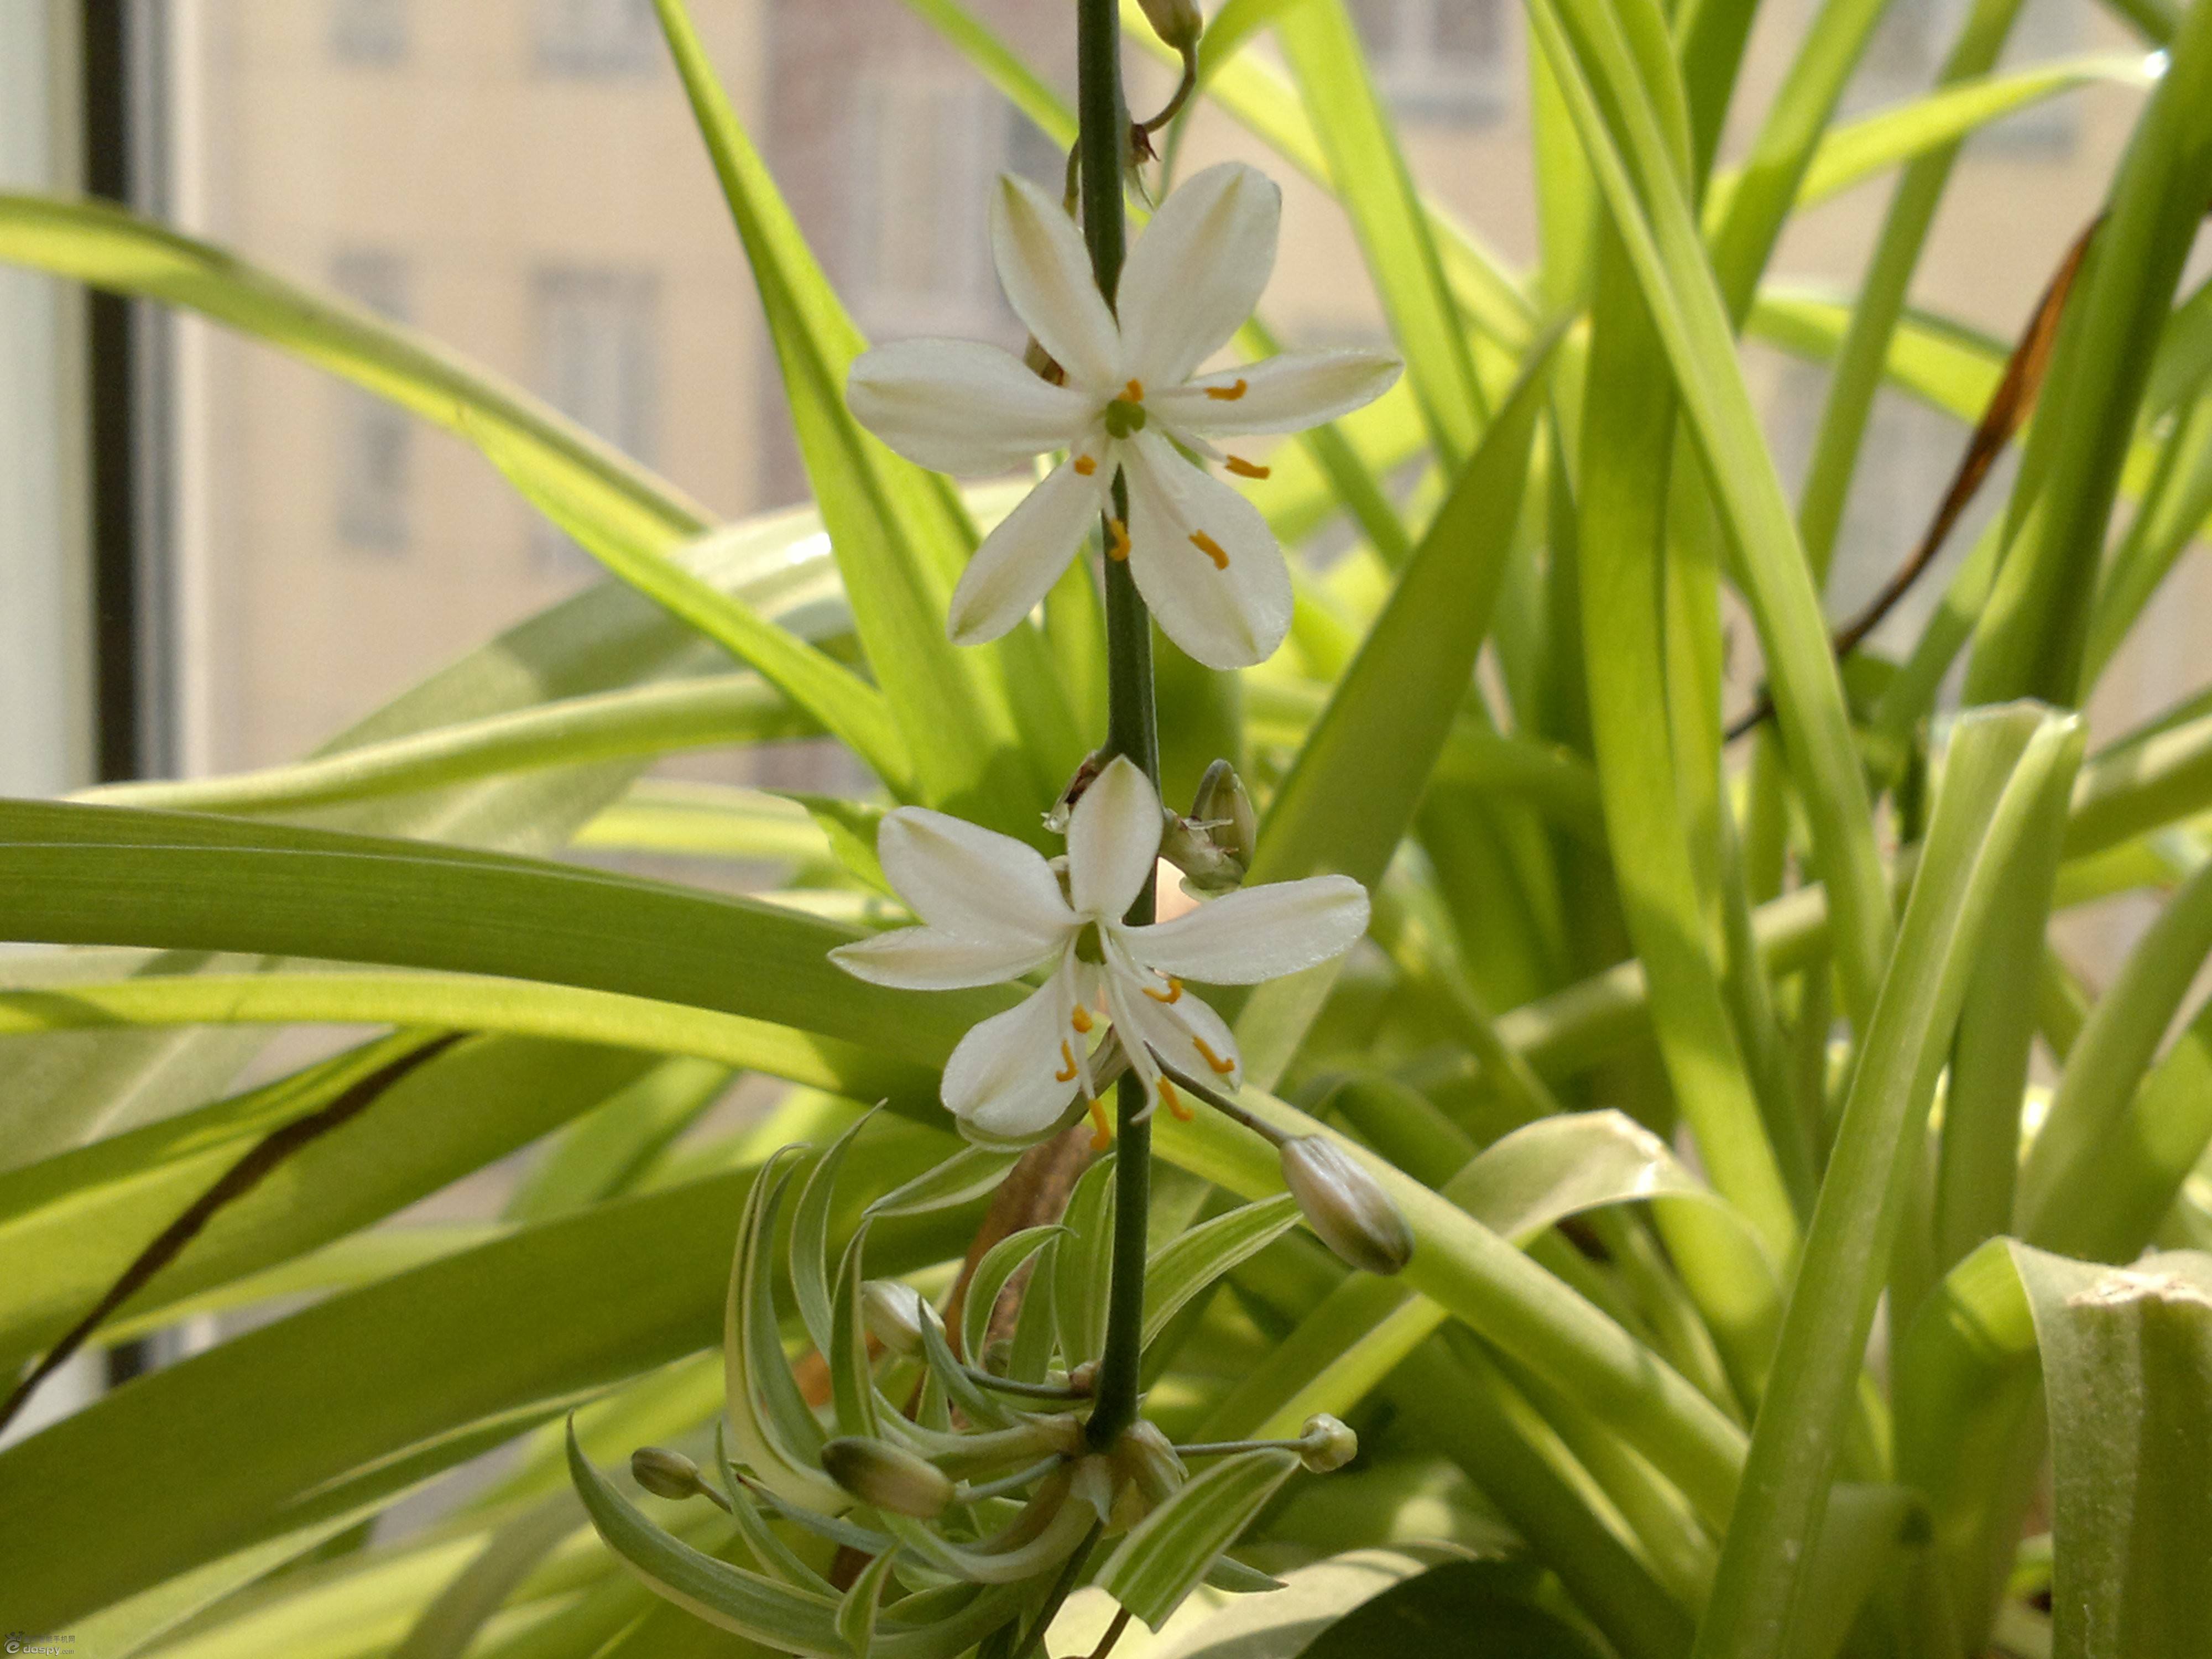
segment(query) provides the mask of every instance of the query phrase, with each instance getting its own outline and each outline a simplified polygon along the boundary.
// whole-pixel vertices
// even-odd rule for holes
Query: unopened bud
[[[1242,884],[1256,849],[1257,817],[1248,792],[1229,762],[1218,759],[1209,767],[1201,781],[1188,818],[1169,815],[1161,854],[1185,874],[1184,886],[1194,892],[1212,894],[1231,891]]]
[[[919,1291],[901,1281],[891,1279],[865,1280],[860,1288],[861,1312],[866,1328],[891,1352],[904,1357],[912,1357],[924,1351],[922,1320],[935,1317]]]
[[[934,1465],[910,1451],[871,1438],[848,1437],[830,1440],[823,1448],[820,1462],[826,1474],[849,1494],[877,1508],[923,1520],[934,1519],[951,1504],[955,1492],[952,1481]]]
[[[1115,1486],[1110,1522],[1117,1529],[1133,1527],[1187,1481],[1187,1468],[1164,1433],[1152,1423],[1140,1419],[1121,1432],[1111,1452]]]
[[[692,1459],[665,1448],[649,1446],[635,1449],[631,1459],[631,1473],[637,1484],[650,1494],[679,1502],[707,1492],[702,1474]]]
[[[1138,0],[1152,28],[1164,44],[1182,53],[1195,47],[1204,30],[1204,19],[1196,0]]]
[[[1355,1268],[1382,1275],[1395,1274],[1404,1268],[1414,1249],[1411,1231],[1394,1201],[1376,1179],[1350,1153],[1324,1136],[1305,1136],[1285,1140],[1279,1152],[1285,1180],[1310,1228],[1337,1256]]]
[[[1338,1418],[1328,1413],[1317,1413],[1305,1420],[1300,1437],[1300,1459],[1304,1468],[1313,1474],[1328,1474],[1342,1468],[1358,1455],[1358,1443],[1356,1432]]]

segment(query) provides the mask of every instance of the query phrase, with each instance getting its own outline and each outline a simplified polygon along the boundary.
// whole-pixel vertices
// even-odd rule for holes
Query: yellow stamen
[[[1094,1020],[1089,1010],[1079,1004],[1073,1009],[1072,1022],[1074,1030],[1080,1034],[1087,1034],[1093,1029]]]
[[[1202,1037],[1194,1036],[1193,1040],[1196,1048],[1210,1068],[1218,1075],[1227,1075],[1235,1070],[1236,1061],[1231,1059],[1225,1059],[1217,1054]]]
[[[1207,398],[1216,400],[1228,402],[1241,399],[1248,392],[1248,382],[1240,377],[1231,386],[1211,386],[1205,388]]]
[[[1190,1109],[1182,1103],[1173,1085],[1167,1079],[1160,1079],[1158,1085],[1160,1099],[1174,1117],[1183,1121],[1192,1121],[1194,1115]]]
[[[1067,1042],[1064,1039],[1060,1048],[1066,1069],[1055,1073],[1055,1081],[1064,1082],[1074,1080],[1078,1074],[1078,1067]]]
[[[1271,469],[1267,466],[1249,462],[1234,455],[1226,456],[1224,465],[1229,471],[1240,477],[1264,480],[1271,476]]]
[[[1094,1126],[1091,1146],[1093,1152],[1103,1152],[1112,1144],[1112,1134],[1101,1102],[1095,1097],[1088,1101],[1088,1110]]]
[[[1085,477],[1093,476],[1097,470],[1097,460],[1088,454],[1077,456],[1073,462],[1074,471],[1079,475]]]
[[[1140,380],[1132,379],[1127,382],[1125,388],[1125,397],[1127,401],[1133,403],[1141,403],[1145,396],[1144,387]]]
[[[1204,531],[1191,533],[1189,540],[1210,558],[1218,570],[1226,570],[1229,563],[1228,556],[1219,544]]]
[[[1110,518],[1107,520],[1110,538],[1107,551],[1109,557],[1117,562],[1124,562],[1128,558],[1130,551],[1130,540],[1126,525],[1121,520]]]
[[[1149,987],[1144,988],[1144,994],[1154,1000],[1170,1005],[1180,1000],[1183,991],[1182,982],[1178,979],[1170,976],[1167,981],[1169,989],[1164,993]]]

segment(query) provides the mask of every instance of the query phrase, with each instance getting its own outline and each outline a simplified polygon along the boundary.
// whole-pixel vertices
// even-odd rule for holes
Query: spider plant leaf
[[[726,1419],[732,1440],[744,1465],[760,1483],[795,1503],[835,1513],[850,1505],[850,1499],[820,1468],[818,1456],[824,1436],[796,1386],[779,1332],[775,1298],[775,1221],[799,1151],[788,1147],[770,1159],[749,1195],[742,1218],[725,1313]]]
[[[1226,1456],[1176,1491],[1131,1530],[1099,1571],[1095,1583],[1156,1632],[1298,1466],[1294,1453],[1265,1449]]]

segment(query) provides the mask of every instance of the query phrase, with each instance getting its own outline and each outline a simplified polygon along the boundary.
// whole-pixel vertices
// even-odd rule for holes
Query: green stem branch
[[[1115,1232],[1108,1327],[1088,1436],[1093,1447],[1108,1447],[1135,1418],[1141,1352],[1149,1194],[1150,1127],[1141,1116],[1147,1101],[1142,1083],[1131,1075],[1117,1089],[1118,1156],[1115,1170]],[[1112,306],[1126,248],[1121,177],[1129,127],[1120,78],[1118,9],[1115,0],[1079,0],[1078,15],[1080,190],[1085,236],[1099,289]],[[1158,787],[1149,614],[1124,558],[1105,561],[1104,586],[1109,662],[1109,756],[1127,756]],[[1148,923],[1154,915],[1154,892],[1149,881],[1127,915],[1132,924]],[[1127,484],[1117,477],[1113,490],[1114,516],[1127,524]],[[1109,529],[1106,544],[1110,549],[1121,539]]]

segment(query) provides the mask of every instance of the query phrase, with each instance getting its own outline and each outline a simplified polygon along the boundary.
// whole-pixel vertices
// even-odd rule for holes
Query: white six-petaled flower
[[[1279,188],[1255,168],[1233,161],[1200,171],[1172,193],[1132,249],[1110,311],[1096,286],[1082,234],[1059,204],[1031,182],[1002,177],[990,213],[994,258],[1011,306],[1065,374],[1064,385],[1046,381],[1007,352],[982,343],[930,338],[895,343],[865,353],[852,368],[847,396],[854,415],[898,453],[933,470],[978,477],[1003,472],[1047,450],[1066,456],[987,538],[957,585],[948,619],[952,640],[968,645],[1002,635],[1040,602],[1102,514],[1109,517],[1109,556],[1124,558],[1164,632],[1195,659],[1220,669],[1262,662],[1285,638],[1291,616],[1291,586],[1282,554],[1259,510],[1188,457],[1194,455],[1251,477],[1267,471],[1217,449],[1212,440],[1304,429],[1364,405],[1389,388],[1401,367],[1393,357],[1354,349],[1285,355],[1214,374],[1196,373],[1252,313],[1273,267],[1280,204]],[[1111,484],[1118,469],[1127,479],[1128,521],[1112,519]]]
[[[1326,876],[1243,889],[1160,925],[1129,926],[1122,919],[1154,869],[1164,825],[1159,799],[1141,770],[1123,757],[1103,768],[1075,805],[1068,824],[1066,885],[1039,853],[1017,840],[926,808],[900,808],[885,817],[878,851],[887,878],[921,923],[836,947],[830,955],[845,970],[870,981],[908,989],[951,989],[1009,981],[1050,963],[1050,977],[1017,1006],[976,1024],[956,1048],[943,1073],[942,1099],[953,1114],[989,1138],[1011,1140],[1040,1133],[1061,1119],[1079,1091],[1094,1102],[1093,1048],[1111,1027],[1154,1102],[1181,1108],[1159,1061],[1188,1075],[1212,1075],[1233,1090],[1241,1060],[1227,1024],[1182,982],[1254,983],[1308,968],[1346,951],[1364,933],[1370,907],[1363,887],[1345,876]]]

